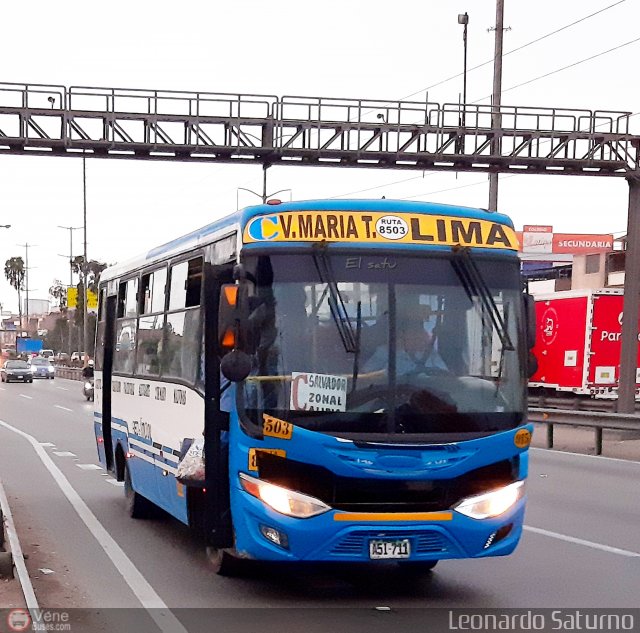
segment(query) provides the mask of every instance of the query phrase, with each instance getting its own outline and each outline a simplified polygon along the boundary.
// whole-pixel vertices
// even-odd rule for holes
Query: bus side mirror
[[[523,294],[526,332],[527,348],[532,350],[535,345],[536,341],[536,320],[535,301],[533,296],[529,294]]]
[[[220,369],[224,377],[231,382],[240,382],[247,378],[251,370],[252,366],[251,357],[241,350],[235,349],[225,355],[221,360]]]

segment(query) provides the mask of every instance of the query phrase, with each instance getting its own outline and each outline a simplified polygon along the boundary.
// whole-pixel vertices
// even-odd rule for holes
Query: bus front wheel
[[[133,489],[132,484],[131,477],[128,464],[125,463],[124,482],[124,487],[126,502],[127,512],[131,518],[138,519],[143,519],[150,518],[153,513],[153,505],[149,500],[142,496]]]
[[[206,547],[206,553],[210,566],[216,574],[229,577],[238,576],[243,574],[247,561],[243,560],[224,549],[219,549],[211,547]]]

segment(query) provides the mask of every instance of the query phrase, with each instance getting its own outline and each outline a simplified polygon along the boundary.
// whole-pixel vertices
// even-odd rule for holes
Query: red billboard
[[[554,233],[552,226],[525,225],[523,232],[517,232],[521,253],[560,254],[585,254],[613,251],[613,234],[582,234]]]

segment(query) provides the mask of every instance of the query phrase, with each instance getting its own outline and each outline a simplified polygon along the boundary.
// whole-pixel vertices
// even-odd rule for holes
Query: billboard
[[[541,254],[572,255],[608,252],[613,251],[613,234],[584,234],[554,233],[552,226],[545,226],[525,225],[522,232],[517,232],[521,252],[527,254]]]
[[[76,308],[78,301],[78,291],[77,287],[68,287],[67,290],[67,308]],[[90,290],[88,292],[87,309],[90,311],[97,311],[98,303],[98,295]]]

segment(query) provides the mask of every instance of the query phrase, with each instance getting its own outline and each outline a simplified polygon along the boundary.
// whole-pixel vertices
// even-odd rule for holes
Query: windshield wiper
[[[331,266],[331,262],[326,252],[326,248],[324,244],[314,244],[313,257],[321,282],[326,283],[329,293],[328,301],[330,310],[346,352],[349,353],[357,353],[359,350],[359,344],[358,335],[354,329],[347,312],[345,304],[339,289]]]
[[[488,313],[499,337],[503,350],[513,351],[515,348],[511,340],[503,317],[498,308],[493,296],[486,283],[470,252],[469,247],[461,247],[457,246],[452,248],[454,256],[451,263],[462,284],[469,299],[473,302],[473,297],[477,296]]]

